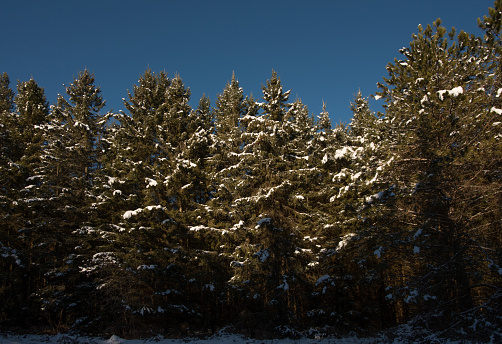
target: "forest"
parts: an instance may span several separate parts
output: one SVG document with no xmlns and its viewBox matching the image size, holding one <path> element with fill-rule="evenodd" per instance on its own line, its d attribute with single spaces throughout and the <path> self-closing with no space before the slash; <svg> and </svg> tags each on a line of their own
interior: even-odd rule
<svg viewBox="0 0 502 344">
<path fill-rule="evenodd" d="M 51 105 L 36 80 L 18 81 L 15 91 L 6 72 L 0 78 L 0 329 L 36 333 L 74 332 L 135 338 L 160 334 L 173 337 L 209 334 L 225 328 L 257 338 L 320 334 L 374 334 L 408 322 L 419 336 L 429 330 L 447 336 L 489 340 L 502 325 L 502 0 L 498 0 L 478 22 L 484 37 L 443 27 L 440 20 L 419 29 L 408 46 L 400 50 L 402 58 L 389 63 L 375 98 L 384 102 L 383 113 L 370 110 L 369 99 L 358 92 L 350 103 L 352 121 L 333 125 L 326 109 L 314 115 L 300 99 L 292 99 L 275 71 L 262 87 L 262 99 L 246 96 L 234 74 L 213 103 L 204 95 L 195 109 L 190 106 L 190 90 L 178 76 L 146 69 L 123 101 L 127 112 L 103 113 L 105 101 L 91 71 L 83 70 Z"/>
</svg>

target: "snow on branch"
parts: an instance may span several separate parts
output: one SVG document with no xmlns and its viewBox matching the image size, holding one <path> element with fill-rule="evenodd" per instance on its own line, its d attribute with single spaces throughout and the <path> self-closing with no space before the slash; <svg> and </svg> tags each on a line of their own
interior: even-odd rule
<svg viewBox="0 0 502 344">
<path fill-rule="evenodd" d="M 443 101 L 444 99 L 444 94 L 446 94 L 446 93 L 453 97 L 457 97 L 461 94 L 463 94 L 463 87 L 462 89 L 461 85 L 450 90 L 441 90 L 437 92 L 440 100 Z"/>
<path fill-rule="evenodd" d="M 144 210 L 151 211 L 157 209 L 165 210 L 165 208 L 160 205 L 155 205 L 157 206 L 148 206 L 144 208 L 139 208 L 135 210 L 131 210 L 127 211 L 123 214 L 123 218 L 125 219 L 129 219 L 134 216 L 136 216 L 142 212 L 146 211 Z"/>
</svg>

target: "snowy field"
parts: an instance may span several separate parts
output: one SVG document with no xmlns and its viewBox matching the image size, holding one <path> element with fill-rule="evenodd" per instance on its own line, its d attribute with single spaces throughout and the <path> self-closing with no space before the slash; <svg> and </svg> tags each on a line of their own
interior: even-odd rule
<svg viewBox="0 0 502 344">
<path fill-rule="evenodd" d="M 230 334 L 221 334 L 205 339 L 188 338 L 180 339 L 165 339 L 161 337 L 157 337 L 143 340 L 126 340 L 114 335 L 107 339 L 87 337 L 82 337 L 75 335 L 22 335 L 0 334 L 0 344 L 33 344 L 37 343 L 58 344 L 193 344 L 197 343 L 206 344 L 238 344 L 242 343 L 249 344 L 380 344 L 389 343 L 398 344 L 405 343 L 409 344 L 414 343 L 439 343 L 458 344 L 462 343 L 466 344 L 475 342 L 457 340 L 442 340 L 434 336 L 427 338 L 423 338 L 416 340 L 403 339 L 397 338 L 390 340 L 387 338 L 363 338 L 351 337 L 334 339 L 336 338 L 308 339 L 309 338 L 300 339 L 277 339 L 267 340 L 249 339 L 240 335 Z"/>
<path fill-rule="evenodd" d="M 322 344 L 354 344 L 359 343 L 366 344 L 387 343 L 379 339 L 363 339 L 354 337 L 339 339 L 282 339 L 264 340 L 250 339 L 234 334 L 224 334 L 211 337 L 207 339 L 183 338 L 185 339 L 166 339 L 159 337 L 143 340 L 129 340 L 123 339 L 117 336 L 113 336 L 108 339 L 86 337 L 82 337 L 71 335 L 57 335 L 53 336 L 35 335 L 12 335 L 0 334 L 0 344 L 33 344 L 38 343 L 57 344 L 183 344 L 197 343 L 206 344 L 237 344 L 241 343 L 252 344 L 313 344 L 317 343 Z"/>
</svg>

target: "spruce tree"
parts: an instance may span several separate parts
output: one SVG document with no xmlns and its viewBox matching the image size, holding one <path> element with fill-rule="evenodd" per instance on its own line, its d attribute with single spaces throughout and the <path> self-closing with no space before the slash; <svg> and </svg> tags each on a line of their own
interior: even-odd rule
<svg viewBox="0 0 502 344">
<path fill-rule="evenodd" d="M 46 304 L 40 316 L 52 320 L 63 314 L 70 318 L 78 315 L 77 309 L 82 306 L 81 294 L 74 292 L 81 285 L 79 269 L 82 263 L 92 251 L 85 233 L 92 230 L 90 206 L 94 199 L 92 195 L 93 184 L 98 167 L 98 158 L 97 143 L 102 130 L 101 111 L 104 104 L 99 87 L 94 86 L 94 77 L 88 70 L 79 73 L 77 77 L 66 89 L 68 100 L 61 95 L 49 115 L 48 123 L 41 123 L 38 127 L 43 130 L 42 151 L 40 166 L 36 169 L 37 173 L 31 180 L 35 182 L 29 191 L 33 193 L 33 206 L 42 201 L 43 205 L 38 213 L 37 221 L 41 225 L 34 228 L 37 240 L 35 247 L 39 248 L 34 253 L 35 265 L 43 281 L 33 301 L 37 304 Z M 72 308 L 67 307 L 75 301 L 77 306 Z"/>
<path fill-rule="evenodd" d="M 11 171 L 12 163 L 17 160 L 16 138 L 17 128 L 16 117 L 13 112 L 14 104 L 14 93 L 10 87 L 10 79 L 5 71 L 0 77 L 0 117 L 1 121 L 0 126 L 0 142 L 1 146 L 0 165 L 2 175 L 1 191 L 2 189 L 2 202 L 8 201 L 5 198 L 12 186 L 13 181 L 9 171 Z"/>
<path fill-rule="evenodd" d="M 214 217 L 215 225 L 222 225 L 226 227 L 231 227 L 233 220 L 223 214 L 231 212 L 229 207 L 237 192 L 236 188 L 238 184 L 242 179 L 244 172 L 241 166 L 241 150 L 242 140 L 241 135 L 243 129 L 241 119 L 247 115 L 245 100 L 242 89 L 234 73 L 233 72 L 231 81 L 225 87 L 222 93 L 217 96 L 216 107 L 213 111 L 215 128 L 214 141 L 211 151 L 210 165 L 211 167 L 211 181 L 214 186 L 213 195 L 211 206 L 216 213 L 223 216 Z M 217 224 L 222 221 L 227 222 Z"/>
<path fill-rule="evenodd" d="M 101 115 L 100 111 L 106 103 L 102 98 L 100 88 L 94 85 L 94 75 L 87 70 L 80 72 L 72 84 L 66 87 L 67 101 L 63 96 L 59 96 L 56 104 L 52 109 L 51 117 L 50 137 L 45 138 L 49 141 L 47 149 L 53 160 L 46 165 L 45 175 L 49 180 L 48 184 L 52 193 L 58 196 L 67 191 L 78 198 L 85 197 L 85 193 L 90 189 L 95 171 L 97 167 L 97 155 L 96 144 L 101 133 L 103 124 L 100 120 Z"/>
<path fill-rule="evenodd" d="M 382 280 L 373 265 L 373 251 L 362 249 L 365 236 L 372 237 L 375 218 L 379 219 L 379 209 L 370 207 L 376 194 L 387 194 L 388 185 L 384 183 L 382 172 L 386 167 L 387 150 L 382 121 L 370 110 L 368 102 L 358 91 L 350 107 L 354 114 L 348 127 L 339 126 L 332 131 L 338 138 L 338 143 L 325 148 L 321 163 L 323 170 L 330 177 L 325 183 L 328 187 L 329 198 L 322 209 L 327 213 L 327 222 L 322 228 L 324 252 L 320 255 L 319 273 L 316 285 L 318 292 L 325 296 L 321 298 L 324 303 L 331 297 L 336 299 L 336 302 L 324 304 L 324 310 L 338 314 L 335 324 L 340 327 L 344 322 L 363 327 L 381 327 L 386 320 L 378 315 L 383 308 L 380 303 Z M 358 285 L 357 291 L 350 288 L 354 285 Z"/>
<path fill-rule="evenodd" d="M 280 123 L 284 121 L 287 110 L 287 103 L 290 94 L 290 90 L 283 92 L 283 88 L 280 79 L 275 71 L 272 71 L 272 75 L 270 79 L 266 81 L 266 85 L 262 85 L 263 98 L 265 102 L 261 104 L 267 118 L 273 121 L 277 121 Z"/>
<path fill-rule="evenodd" d="M 49 122 L 49 104 L 45 96 L 44 89 L 38 86 L 35 80 L 31 79 L 26 82 L 19 82 L 17 88 L 17 94 L 15 98 L 16 109 L 19 117 L 19 128 L 21 135 L 22 146 L 23 152 L 20 160 L 22 164 L 27 170 L 28 176 L 33 176 L 40 164 L 40 157 L 43 144 L 43 134 L 42 127 Z"/>
<path fill-rule="evenodd" d="M 41 184 L 40 172 L 41 172 L 44 150 L 44 133 L 43 129 L 49 121 L 49 104 L 45 96 L 44 89 L 38 86 L 34 79 L 24 82 L 19 82 L 15 99 L 16 110 L 18 115 L 18 124 L 19 136 L 22 144 L 18 145 L 22 151 L 19 162 L 22 167 L 22 172 L 20 180 L 20 191 L 18 197 L 18 205 L 16 211 L 23 220 L 23 226 L 22 235 L 24 252 L 27 258 L 27 281 L 25 285 L 27 295 L 36 292 L 43 282 L 42 272 L 38 267 L 40 255 L 44 253 L 37 249 L 37 245 L 44 242 L 46 233 L 43 228 L 46 214 L 44 210 L 47 200 L 41 197 L 37 190 Z"/>
<path fill-rule="evenodd" d="M 224 141 L 229 141 L 238 145 L 240 136 L 240 118 L 245 115 L 245 108 L 243 91 L 234 73 L 233 72 L 231 80 L 226 86 L 222 93 L 217 98 L 215 112 L 215 129 L 218 136 Z"/>
<path fill-rule="evenodd" d="M 6 316 L 0 319 L 0 323 L 9 325 L 13 324 L 22 317 L 22 312 L 18 309 L 19 305 L 25 305 L 26 296 L 23 277 L 26 273 L 26 266 L 27 262 L 24 255 L 22 242 L 19 238 L 19 231 L 23 225 L 22 216 L 19 212 L 18 199 L 20 188 L 19 174 L 23 171 L 18 161 L 20 156 L 19 141 L 19 133 L 17 125 L 18 119 L 14 111 L 14 93 L 10 87 L 10 81 L 6 72 L 0 75 L 0 277 L 0 297 L 3 301 L 0 306 L 0 312 Z"/>
<path fill-rule="evenodd" d="M 13 109 L 14 105 L 13 101 L 14 97 L 14 93 L 10 87 L 10 80 L 8 75 L 5 71 L 0 77 L 0 113 L 5 116 L 11 113 Z"/>
</svg>

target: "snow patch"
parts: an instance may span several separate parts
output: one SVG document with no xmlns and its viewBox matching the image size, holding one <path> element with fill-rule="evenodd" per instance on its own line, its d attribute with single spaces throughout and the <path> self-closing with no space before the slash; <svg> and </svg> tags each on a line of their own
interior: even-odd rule
<svg viewBox="0 0 502 344">
<path fill-rule="evenodd" d="M 329 275 L 324 275 L 320 277 L 316 282 L 315 286 L 317 286 L 325 281 L 330 279 L 332 277 Z"/>
<path fill-rule="evenodd" d="M 107 344 L 121 344 L 127 341 L 115 335 L 112 335 L 109 339 L 104 342 Z"/>
<path fill-rule="evenodd" d="M 148 206 L 144 208 L 139 208 L 135 210 L 131 211 L 127 211 L 123 214 L 123 218 L 125 219 L 129 219 L 132 217 L 137 215 L 146 210 L 150 211 L 156 209 L 164 209 L 161 205 L 158 205 L 154 206 Z"/>
<path fill-rule="evenodd" d="M 157 265 L 141 265 L 137 267 L 137 270 L 153 270 L 157 268 Z"/>
<path fill-rule="evenodd" d="M 328 161 L 328 156 L 329 155 L 325 154 L 322 160 L 322 164 L 326 164 Z"/>
<path fill-rule="evenodd" d="M 443 101 L 444 99 L 444 94 L 448 92 L 447 90 L 441 90 L 437 92 L 440 100 Z"/>
<path fill-rule="evenodd" d="M 363 147 L 360 147 L 355 150 L 348 146 L 344 146 L 343 148 L 335 150 L 335 154 L 334 159 L 338 160 L 340 159 L 347 158 L 354 159 L 363 151 Z"/>
<path fill-rule="evenodd" d="M 419 228 L 416 233 L 415 233 L 413 238 L 414 240 L 418 238 L 418 236 L 420 236 L 422 232 L 422 228 Z"/>
<path fill-rule="evenodd" d="M 411 291 L 409 296 L 406 297 L 404 301 L 407 303 L 409 303 L 413 301 L 415 301 L 415 300 L 418 295 L 418 291 L 416 290 L 412 290 L 414 291 Z"/>
<path fill-rule="evenodd" d="M 461 94 L 463 94 L 463 88 L 461 86 L 457 86 L 459 87 L 453 88 L 453 89 L 449 91 L 450 96 L 457 97 Z"/>
<path fill-rule="evenodd" d="M 383 248 L 381 245 L 379 248 L 374 251 L 374 255 L 378 257 L 379 258 L 381 258 L 381 256 Z"/>
<path fill-rule="evenodd" d="M 288 276 L 283 276 L 283 282 L 279 287 L 278 285 L 277 289 L 282 289 L 286 291 L 289 290 L 289 285 L 286 280 L 286 277 Z"/>
<path fill-rule="evenodd" d="M 234 261 L 233 260 L 230 264 L 231 267 L 240 268 L 244 267 L 244 263 L 242 262 Z"/>
<path fill-rule="evenodd" d="M 499 108 L 492 107 L 490 111 L 490 112 L 494 112 L 500 115 L 502 115 L 502 109 L 497 109 Z"/>
<path fill-rule="evenodd" d="M 255 225 L 255 229 L 259 229 L 263 224 L 267 223 L 271 223 L 272 218 L 264 218 L 258 221 L 256 227 Z"/>
<path fill-rule="evenodd" d="M 381 191 L 373 195 L 366 197 L 366 202 L 371 204 L 372 203 L 377 200 L 381 200 L 384 196 L 384 191 Z"/>
<path fill-rule="evenodd" d="M 254 256 L 256 256 L 261 263 L 265 262 L 270 255 L 268 249 L 263 249 L 265 250 L 261 250 L 254 254 Z"/>
<path fill-rule="evenodd" d="M 337 249 L 336 247 L 336 252 L 337 252 L 347 245 L 350 240 L 356 236 L 356 234 L 354 233 L 349 233 L 342 237 L 342 239 L 338 244 Z"/>
<path fill-rule="evenodd" d="M 146 178 L 145 181 L 147 184 L 146 188 L 157 186 L 157 181 L 154 181 L 156 180 L 150 178 Z"/>
<path fill-rule="evenodd" d="M 437 92 L 440 100 L 443 101 L 444 99 L 444 94 L 448 93 L 449 95 L 453 97 L 457 97 L 461 94 L 463 94 L 463 87 L 462 89 L 461 85 L 450 90 L 441 90 Z"/>
</svg>

